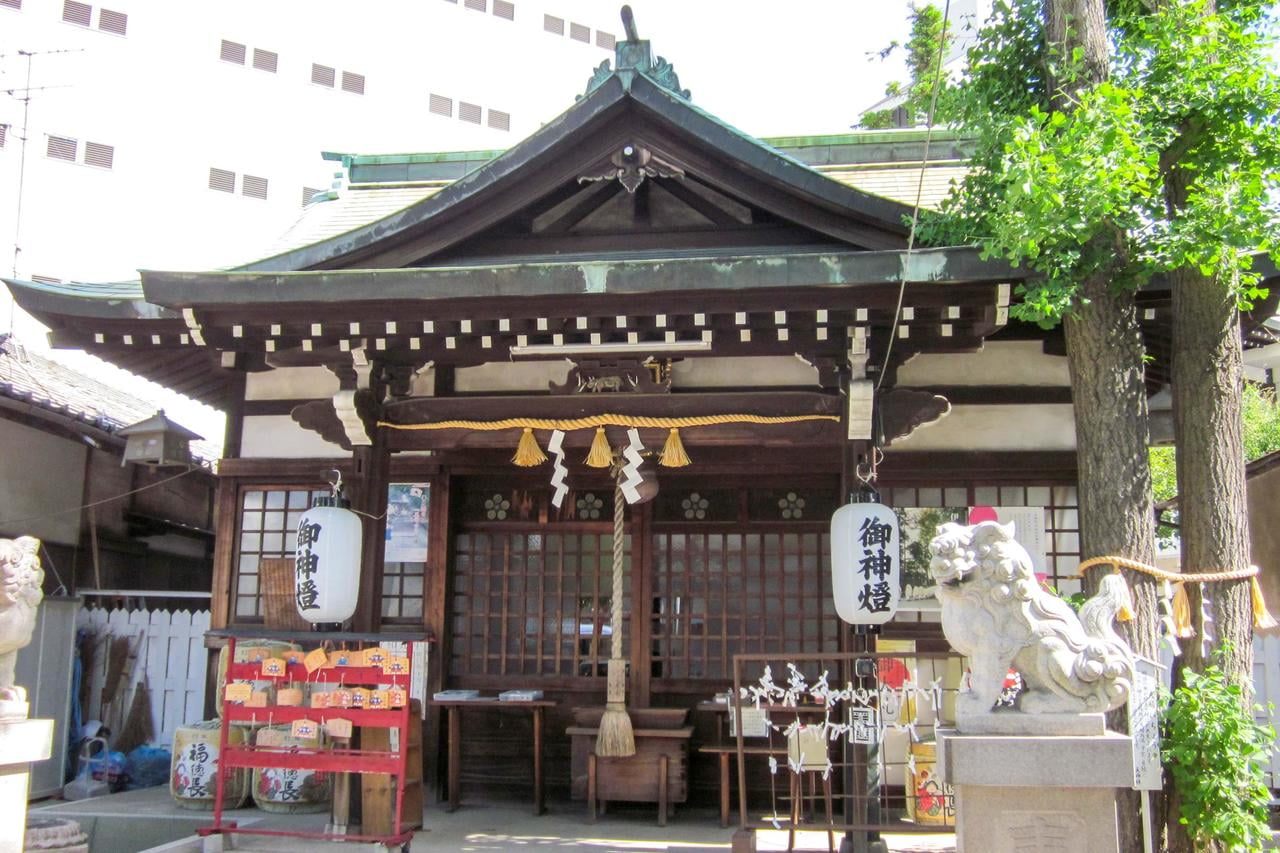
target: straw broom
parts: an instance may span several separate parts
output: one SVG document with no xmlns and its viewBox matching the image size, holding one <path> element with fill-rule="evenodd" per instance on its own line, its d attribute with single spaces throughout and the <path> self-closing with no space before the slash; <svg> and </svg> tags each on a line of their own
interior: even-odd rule
<svg viewBox="0 0 1280 853">
<path fill-rule="evenodd" d="M 615 464 L 613 560 L 611 611 L 611 650 L 607 673 L 607 698 L 605 711 L 600 721 L 595 753 L 601 757 L 626 757 L 636 754 L 632 723 L 626 711 L 626 662 L 623 656 L 623 627 L 622 622 L 624 555 L 624 499 L 619 482 L 621 467 Z"/>
</svg>

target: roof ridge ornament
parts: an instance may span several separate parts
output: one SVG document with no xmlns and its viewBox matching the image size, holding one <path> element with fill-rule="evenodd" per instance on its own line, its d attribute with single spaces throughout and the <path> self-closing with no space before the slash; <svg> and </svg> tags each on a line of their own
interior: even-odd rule
<svg viewBox="0 0 1280 853">
<path fill-rule="evenodd" d="M 615 45 L 615 68 L 611 69 L 609 60 L 604 60 L 594 71 L 581 98 L 590 94 L 612 76 L 617 75 L 622 80 L 624 87 L 629 88 L 632 76 L 636 73 L 642 74 L 658 85 L 669 90 L 686 101 L 691 99 L 689 90 L 680 88 L 680 82 L 673 65 L 662 56 L 654 57 L 651 51 L 650 42 L 639 38 L 633 14 L 629 6 L 625 4 L 620 11 L 626 38 Z"/>
</svg>

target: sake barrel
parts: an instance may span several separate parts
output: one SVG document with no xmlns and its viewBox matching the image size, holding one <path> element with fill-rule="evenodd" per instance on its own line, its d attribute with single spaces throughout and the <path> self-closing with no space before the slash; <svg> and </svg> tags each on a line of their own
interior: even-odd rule
<svg viewBox="0 0 1280 853">
<path fill-rule="evenodd" d="M 262 811 L 291 814 L 328 811 L 330 804 L 332 774 L 289 768 L 255 768 L 253 772 L 252 794 L 255 803 Z M 266 726 L 256 732 L 255 744 L 260 747 L 289 747 L 318 748 L 324 745 L 324 735 L 319 732 L 315 738 L 305 739 L 292 736 L 290 726 Z"/>
<path fill-rule="evenodd" d="M 170 794 L 177 806 L 193 810 L 213 810 L 219 769 L 220 720 L 213 719 L 178 728 L 173 736 L 170 781 Z M 224 792 L 224 808 L 239 808 L 246 802 L 249 792 L 250 775 L 248 769 L 234 769 L 228 778 Z M 228 728 L 228 745 L 241 746 L 248 744 L 249 732 L 244 727 L 232 726 Z"/>
<path fill-rule="evenodd" d="M 282 657 L 284 652 L 300 650 L 302 646 L 291 642 L 258 639 L 238 641 L 236 648 L 236 662 L 248 662 L 273 657 Z M 215 696 L 215 709 L 218 715 L 222 714 L 225 687 L 227 679 L 228 647 L 223 646 L 218 657 L 217 684 L 217 692 Z M 271 681 L 253 681 L 254 690 L 268 690 L 268 702 L 274 703 L 275 682 Z"/>
<path fill-rule="evenodd" d="M 954 796 L 951 786 L 941 781 L 936 765 L 936 743 L 932 741 L 921 741 L 911 744 L 910 752 L 914 760 L 909 769 L 906 802 L 908 819 L 920 824 L 954 826 L 955 817 Z"/>
</svg>

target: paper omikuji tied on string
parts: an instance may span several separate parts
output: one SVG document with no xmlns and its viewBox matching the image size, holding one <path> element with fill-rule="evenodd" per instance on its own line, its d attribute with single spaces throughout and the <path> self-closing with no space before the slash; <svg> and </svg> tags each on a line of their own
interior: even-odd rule
<svg viewBox="0 0 1280 853">
<path fill-rule="evenodd" d="M 878 503 L 851 503 L 841 507 L 833 515 L 831 524 L 832 578 L 833 597 L 837 613 L 841 619 L 852 624 L 882 624 L 890 620 L 898 608 L 901 591 L 901 551 L 897 516 L 891 508 Z"/>
</svg>

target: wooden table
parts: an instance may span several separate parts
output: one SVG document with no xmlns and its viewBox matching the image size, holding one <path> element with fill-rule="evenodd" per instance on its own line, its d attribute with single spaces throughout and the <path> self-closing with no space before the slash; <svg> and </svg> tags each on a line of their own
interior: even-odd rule
<svg viewBox="0 0 1280 853">
<path fill-rule="evenodd" d="M 432 704 L 447 710 L 447 813 L 458 809 L 460 798 L 461 735 L 460 713 L 461 709 L 524 710 L 531 712 L 533 736 L 533 785 L 534 815 L 542 815 L 545 811 L 543 787 L 542 752 L 542 735 L 545 710 L 555 706 L 556 702 L 549 700 L 521 701 L 479 700 L 433 700 Z"/>
</svg>

